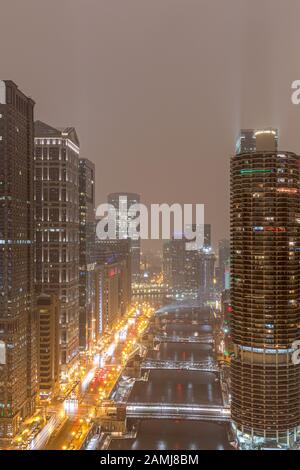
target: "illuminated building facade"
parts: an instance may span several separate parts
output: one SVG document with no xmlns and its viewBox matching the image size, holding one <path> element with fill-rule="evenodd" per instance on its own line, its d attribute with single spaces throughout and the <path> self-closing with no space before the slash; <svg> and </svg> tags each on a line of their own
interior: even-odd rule
<svg viewBox="0 0 300 470">
<path fill-rule="evenodd" d="M 94 332 L 95 297 L 94 292 L 95 247 L 95 165 L 87 159 L 79 159 L 79 240 L 80 244 L 79 249 L 79 342 L 80 350 L 84 351 L 90 348 L 95 337 Z"/>
<path fill-rule="evenodd" d="M 34 306 L 34 280 L 33 257 L 34 226 L 33 173 L 33 122 L 34 102 L 20 91 L 15 83 L 8 81 L 0 81 L 0 230 L 0 396 L 0 440 L 11 437 L 16 434 L 22 419 L 32 414 L 35 408 L 37 380 L 36 345 L 36 320 Z"/>
<path fill-rule="evenodd" d="M 79 185 L 78 181 L 79 165 L 79 141 L 74 128 L 57 129 L 38 121 L 35 124 L 35 175 L 36 223 L 36 283 L 37 293 L 56 294 L 60 303 L 59 334 L 59 358 L 61 379 L 64 379 L 77 365 L 79 349 Z"/>
<path fill-rule="evenodd" d="M 98 265 L 118 263 L 122 262 L 122 269 L 125 271 L 124 276 L 124 284 L 122 292 L 123 298 L 123 304 L 127 307 L 122 310 L 122 314 L 126 312 L 126 308 L 131 304 L 132 279 L 131 270 L 132 265 L 131 260 L 131 242 L 129 239 L 119 240 L 120 239 L 114 240 L 101 240 L 97 239 L 95 246 L 95 260 Z"/>
<path fill-rule="evenodd" d="M 97 265 L 95 271 L 95 292 L 96 314 L 96 339 L 99 339 L 105 331 L 110 330 L 115 322 L 124 315 L 124 314 L 129 308 L 130 296 L 127 289 L 129 284 L 128 271 L 126 267 L 126 262 L 124 259 L 109 264 L 107 263 L 101 265 Z"/>
<path fill-rule="evenodd" d="M 289 447 L 293 445 L 300 422 L 300 366 L 294 365 L 292 361 L 293 342 L 299 338 L 300 311 L 299 307 L 300 255 L 300 158 L 293 153 L 277 151 L 276 134 L 273 134 L 273 141 L 269 142 L 270 134 L 260 130 L 256 135 L 256 151 L 237 154 L 231 160 L 231 319 L 231 333 L 234 346 L 234 356 L 231 363 L 232 403 L 232 417 L 236 427 L 241 448 L 257 448 L 282 446 Z"/>
<path fill-rule="evenodd" d="M 38 367 L 38 382 L 39 394 L 41 399 L 49 399 L 53 397 L 58 390 L 59 384 L 59 303 L 57 297 L 53 295 L 41 294 L 37 299 L 36 303 L 37 315 L 37 333 Z"/>
</svg>

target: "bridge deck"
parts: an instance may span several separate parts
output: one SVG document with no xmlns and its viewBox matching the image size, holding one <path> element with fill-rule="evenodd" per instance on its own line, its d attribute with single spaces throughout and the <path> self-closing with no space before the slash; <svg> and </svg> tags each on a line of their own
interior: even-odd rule
<svg viewBox="0 0 300 470">
<path fill-rule="evenodd" d="M 214 340 L 212 336 L 210 335 L 188 336 L 165 335 L 156 335 L 154 339 L 155 341 L 159 342 L 163 342 L 184 343 L 189 343 L 208 344 L 213 344 Z"/>
<path fill-rule="evenodd" d="M 219 370 L 218 366 L 215 363 L 208 361 L 197 362 L 183 361 L 146 360 L 141 364 L 141 368 L 149 370 L 153 369 L 157 369 L 164 370 L 164 369 L 171 370 L 190 370 L 195 371 L 214 372 L 218 372 Z"/>
<path fill-rule="evenodd" d="M 165 419 L 180 419 L 226 421 L 230 421 L 230 409 L 225 407 L 196 405 L 174 404 L 152 403 L 143 404 L 135 403 L 128 403 L 126 407 L 126 414 L 128 418 L 142 418 Z"/>
</svg>

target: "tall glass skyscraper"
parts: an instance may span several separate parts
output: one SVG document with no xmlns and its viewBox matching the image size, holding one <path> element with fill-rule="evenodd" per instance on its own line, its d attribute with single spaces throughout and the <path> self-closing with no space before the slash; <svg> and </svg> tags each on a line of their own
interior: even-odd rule
<svg viewBox="0 0 300 470">
<path fill-rule="evenodd" d="M 292 363 L 293 344 L 299 337 L 300 307 L 300 158 L 293 153 L 277 151 L 276 134 L 268 131 L 256 131 L 256 149 L 252 153 L 247 149 L 231 158 L 231 276 L 232 338 L 234 345 L 234 354 L 231 363 L 232 403 L 232 417 L 236 427 L 241 448 L 292 447 L 300 424 L 300 366 Z"/>
<path fill-rule="evenodd" d="M 0 407 L 0 439 L 9 438 L 16 434 L 21 420 L 32 413 L 35 407 L 37 380 L 36 339 L 36 323 L 34 311 L 34 274 L 33 270 L 34 208 L 33 188 L 34 184 L 33 169 L 33 152 L 34 139 L 33 122 L 34 102 L 20 91 L 15 83 L 8 81 L 0 81 L 0 246 Z"/>
<path fill-rule="evenodd" d="M 116 223 L 117 233 L 117 239 L 128 239 L 128 224 L 130 220 L 134 219 L 136 215 L 136 211 L 131 211 L 131 206 L 135 205 L 140 203 L 140 195 L 133 193 L 119 192 L 117 193 L 112 193 L 108 195 L 108 203 L 112 205 L 115 208 L 117 217 Z M 131 238 L 131 270 L 132 280 L 135 282 L 139 282 L 140 278 L 140 250 L 141 250 L 139 238 Z"/>
</svg>

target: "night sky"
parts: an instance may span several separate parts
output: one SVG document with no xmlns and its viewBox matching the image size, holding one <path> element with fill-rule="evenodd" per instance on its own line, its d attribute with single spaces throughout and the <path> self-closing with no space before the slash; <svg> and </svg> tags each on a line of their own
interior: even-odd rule
<svg viewBox="0 0 300 470">
<path fill-rule="evenodd" d="M 107 193 L 117 191 L 139 192 L 146 203 L 160 202 L 205 203 L 206 221 L 213 224 L 214 241 L 229 235 L 229 159 L 239 127 L 280 127 L 280 148 L 300 152 L 300 108 L 291 104 L 291 82 L 300 78 L 300 0 L 35 0 L 0 0 L 0 78 L 14 80 L 23 91 L 36 100 L 36 117 L 54 126 L 76 126 L 81 143 L 81 155 L 94 161 L 97 167 L 96 180 L 97 204 L 105 201 Z"/>
</svg>

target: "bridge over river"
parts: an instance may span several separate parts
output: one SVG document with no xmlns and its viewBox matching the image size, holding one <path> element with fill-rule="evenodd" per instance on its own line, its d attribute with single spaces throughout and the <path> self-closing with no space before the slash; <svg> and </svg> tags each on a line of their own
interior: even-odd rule
<svg viewBox="0 0 300 470">
<path fill-rule="evenodd" d="M 215 372 L 219 372 L 218 366 L 212 361 L 199 361 L 195 362 L 187 361 L 163 360 L 148 359 L 141 363 L 141 369 L 151 370 L 154 369 L 158 369 L 162 370 L 166 369 L 173 370 L 190 370 L 194 371 Z"/>
<path fill-rule="evenodd" d="M 198 420 L 207 421 L 230 422 L 230 409 L 222 406 L 204 405 L 173 404 L 163 403 L 149 403 L 145 404 L 137 403 L 127 403 L 126 408 L 126 416 L 130 418 L 173 419 Z"/>
<path fill-rule="evenodd" d="M 213 344 L 214 342 L 212 335 L 205 335 L 207 334 L 195 336 L 197 335 L 184 336 L 163 334 L 159 334 L 155 336 L 154 341 L 159 342 L 163 342 L 184 343 L 188 343 L 209 344 Z"/>
</svg>

